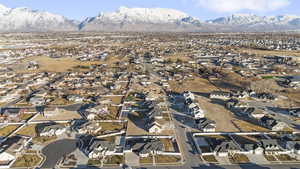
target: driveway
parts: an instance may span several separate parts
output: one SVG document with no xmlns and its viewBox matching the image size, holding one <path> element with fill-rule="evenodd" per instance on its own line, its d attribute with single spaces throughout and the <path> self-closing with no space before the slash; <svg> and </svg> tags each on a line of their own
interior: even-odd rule
<svg viewBox="0 0 300 169">
<path fill-rule="evenodd" d="M 76 150 L 76 140 L 68 139 L 64 139 L 66 140 L 60 140 L 52 143 L 48 145 L 42 149 L 42 153 L 46 158 L 46 159 L 41 168 L 54 168 L 59 160 L 65 155 L 69 154 Z"/>
</svg>

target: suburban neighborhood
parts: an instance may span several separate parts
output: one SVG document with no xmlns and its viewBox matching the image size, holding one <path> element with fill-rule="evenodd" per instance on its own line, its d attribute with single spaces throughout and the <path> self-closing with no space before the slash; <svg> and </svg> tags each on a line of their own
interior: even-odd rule
<svg viewBox="0 0 300 169">
<path fill-rule="evenodd" d="M 20 38 L 15 48 L 1 48 L 0 87 L 0 168 L 86 168 L 90 167 L 103 168 L 189 168 L 222 167 L 227 168 L 248 166 L 248 168 L 273 165 L 300 166 L 300 72 L 299 37 L 290 42 L 291 34 L 260 34 L 256 35 L 248 34 L 231 36 L 227 34 L 194 34 L 102 33 L 88 32 L 86 33 L 52 33 L 48 35 L 24 33 L 17 37 L 13 34 L 8 34 L 5 38 L 9 41 Z M 26 41 L 26 36 L 31 36 L 33 40 Z M 240 41 L 241 36 L 248 37 Z"/>
</svg>

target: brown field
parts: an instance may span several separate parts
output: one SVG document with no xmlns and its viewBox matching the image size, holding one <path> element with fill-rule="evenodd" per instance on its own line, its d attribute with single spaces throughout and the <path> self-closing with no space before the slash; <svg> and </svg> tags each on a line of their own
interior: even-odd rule
<svg viewBox="0 0 300 169">
<path fill-rule="evenodd" d="M 70 120 L 77 119 L 81 118 L 81 115 L 78 113 L 74 111 L 69 111 L 61 110 L 57 113 L 56 113 L 49 117 L 42 116 L 41 114 L 37 115 L 34 119 L 31 120 L 36 121 L 46 121 L 53 120 L 51 121 L 60 120 Z"/>
<path fill-rule="evenodd" d="M 38 72 L 42 71 L 57 72 L 63 72 L 67 71 L 67 70 L 79 65 L 84 66 L 89 66 L 93 64 L 100 64 L 100 62 L 83 62 L 79 61 L 74 58 L 67 57 L 61 58 L 52 58 L 44 56 L 37 56 L 33 57 L 25 58 L 21 64 L 23 67 L 24 68 L 19 67 L 19 72 L 28 72 L 28 71 L 24 69 L 25 65 L 30 61 L 35 61 L 40 65 L 40 69 L 36 70 L 30 71 L 29 72 Z"/>
<path fill-rule="evenodd" d="M 267 50 L 251 49 L 241 48 L 236 50 L 238 51 L 238 52 L 251 54 L 255 54 L 259 56 L 270 55 L 281 55 L 296 56 L 300 56 L 300 51 L 290 51 L 286 50 L 282 51 L 271 50 Z"/>
</svg>

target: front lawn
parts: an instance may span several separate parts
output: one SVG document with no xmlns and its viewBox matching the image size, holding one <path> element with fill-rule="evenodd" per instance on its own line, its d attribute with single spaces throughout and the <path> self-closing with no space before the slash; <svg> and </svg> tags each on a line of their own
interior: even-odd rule
<svg viewBox="0 0 300 169">
<path fill-rule="evenodd" d="M 113 156 L 107 156 L 105 161 L 104 159 L 104 164 L 119 164 L 117 165 L 122 164 L 124 163 L 124 157 L 123 156 L 115 155 Z"/>
<path fill-rule="evenodd" d="M 210 163 L 218 163 L 218 162 L 214 155 L 203 155 L 202 158 L 206 161 Z"/>
<path fill-rule="evenodd" d="M 297 159 L 293 158 L 290 156 L 286 154 L 282 154 L 280 155 L 276 155 L 276 158 L 281 161 L 299 161 Z"/>
<path fill-rule="evenodd" d="M 272 155 L 264 155 L 265 158 L 269 161 L 274 162 L 272 161 L 277 161 L 277 159 Z"/>
<path fill-rule="evenodd" d="M 140 161 L 140 163 L 143 164 L 152 164 L 153 162 L 153 156 L 150 155 L 150 156 L 143 158 L 141 156 Z"/>
<path fill-rule="evenodd" d="M 87 165 L 92 166 L 100 166 L 101 164 L 101 160 L 100 159 L 92 160 L 94 159 L 89 159 Z"/>
<path fill-rule="evenodd" d="M 230 162 L 235 164 L 244 163 L 249 163 L 250 162 L 247 156 L 243 154 L 236 154 L 229 156 L 229 158 Z"/>
<path fill-rule="evenodd" d="M 155 159 L 156 163 L 164 163 L 162 164 L 167 163 L 175 163 L 180 162 L 181 158 L 180 156 L 163 155 L 162 155 L 159 155 L 155 156 Z"/>
</svg>

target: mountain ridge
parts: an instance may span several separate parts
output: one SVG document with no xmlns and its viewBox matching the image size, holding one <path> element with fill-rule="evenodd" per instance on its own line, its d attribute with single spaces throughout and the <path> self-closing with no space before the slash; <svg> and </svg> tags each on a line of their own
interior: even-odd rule
<svg viewBox="0 0 300 169">
<path fill-rule="evenodd" d="M 252 14 L 235 14 L 206 21 L 201 21 L 197 18 L 178 10 L 165 8 L 135 8 L 121 7 L 113 12 L 100 12 L 97 16 L 89 17 L 82 21 L 71 20 L 61 15 L 53 14 L 45 11 L 33 10 L 32 9 L 23 7 L 19 8 L 9 8 L 0 4 L 0 32 L 32 32 L 55 31 L 128 31 L 171 31 L 169 32 L 180 31 L 186 32 L 190 31 L 217 32 L 242 32 L 246 31 L 261 32 L 266 30 L 271 31 L 287 31 L 300 30 L 300 16 L 292 15 L 264 16 L 260 16 Z"/>
</svg>

